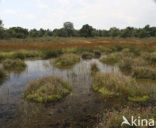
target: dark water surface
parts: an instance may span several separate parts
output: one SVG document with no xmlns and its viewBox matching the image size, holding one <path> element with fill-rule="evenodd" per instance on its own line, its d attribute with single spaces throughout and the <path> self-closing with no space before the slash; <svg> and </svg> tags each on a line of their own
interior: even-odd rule
<svg viewBox="0 0 156 128">
<path fill-rule="evenodd" d="M 97 95 L 96 97 L 94 93 L 91 89 L 92 81 L 90 70 L 90 64 L 94 62 L 98 64 L 101 72 L 113 72 L 120 73 L 120 72 L 117 66 L 111 66 L 105 65 L 101 63 L 96 59 L 86 61 L 82 61 L 70 69 L 65 70 L 61 70 L 57 68 L 53 67 L 49 60 L 38 60 L 26 61 L 27 69 L 19 74 L 10 73 L 8 78 L 4 82 L 0 84 L 0 128 L 91 128 L 99 119 L 100 115 L 103 111 L 112 105 L 108 102 L 107 104 L 101 100 Z M 47 76 L 58 76 L 70 82 L 72 86 L 72 90 L 71 94 L 55 104 L 41 104 L 31 103 L 26 101 L 22 98 L 23 92 L 27 84 L 32 80 L 40 78 Z"/>
</svg>

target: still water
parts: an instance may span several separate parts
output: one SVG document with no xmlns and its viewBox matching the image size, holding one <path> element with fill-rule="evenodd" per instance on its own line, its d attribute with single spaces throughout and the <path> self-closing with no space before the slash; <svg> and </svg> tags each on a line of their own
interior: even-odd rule
<svg viewBox="0 0 156 128">
<path fill-rule="evenodd" d="M 102 101 L 99 97 L 95 95 L 91 88 L 92 83 L 92 79 L 91 75 L 90 68 L 91 63 L 96 62 L 101 72 L 111 72 L 120 73 L 120 72 L 117 66 L 111 66 L 105 65 L 100 62 L 97 59 L 87 60 L 88 61 L 81 60 L 81 62 L 77 64 L 73 67 L 71 69 L 61 70 L 57 68 L 52 65 L 50 60 L 29 60 L 25 61 L 28 67 L 22 72 L 17 74 L 15 73 L 9 73 L 8 78 L 0 84 L 0 128 L 91 128 L 95 123 L 99 121 L 100 114 L 106 109 L 112 105 Z M 24 100 L 22 96 L 25 88 L 27 84 L 31 81 L 46 76 L 58 76 L 70 82 L 72 86 L 72 90 L 71 94 L 55 104 L 47 104 L 31 103 Z"/>
</svg>

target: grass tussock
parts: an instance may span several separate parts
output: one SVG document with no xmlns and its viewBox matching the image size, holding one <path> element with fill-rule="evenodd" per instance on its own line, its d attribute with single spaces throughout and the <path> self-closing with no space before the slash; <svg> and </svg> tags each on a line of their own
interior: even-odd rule
<svg viewBox="0 0 156 128">
<path fill-rule="evenodd" d="M 93 90 L 98 93 L 105 97 L 106 96 L 116 96 L 123 97 L 127 100 L 136 101 L 147 101 L 145 100 L 149 99 L 148 92 L 143 89 L 139 88 L 139 87 L 135 79 L 128 77 L 122 76 L 112 73 L 106 73 L 104 74 L 98 73 L 94 76 L 93 83 Z M 131 100 L 132 99 L 134 100 Z"/>
<path fill-rule="evenodd" d="M 133 77 L 138 78 L 145 79 L 149 79 L 156 80 L 156 68 L 147 66 L 140 66 L 142 67 L 137 66 L 135 67 L 133 67 L 132 74 Z"/>
<path fill-rule="evenodd" d="M 156 52 L 148 53 L 150 52 L 143 52 L 141 55 L 141 56 L 152 64 L 156 64 Z"/>
<path fill-rule="evenodd" d="M 18 71 L 16 72 L 24 70 L 26 67 L 26 65 L 24 61 L 20 59 L 13 59 L 15 60 L 9 59 L 7 59 L 2 62 L 2 63 L 5 70 L 10 71 Z"/>
<path fill-rule="evenodd" d="M 82 58 L 85 59 L 92 59 L 94 56 L 94 54 L 89 52 L 85 52 L 82 54 Z"/>
<path fill-rule="evenodd" d="M 92 63 L 91 66 L 91 74 L 93 75 L 97 73 L 98 71 L 99 73 L 99 69 L 96 63 Z"/>
<path fill-rule="evenodd" d="M 67 95 L 71 92 L 71 87 L 68 82 L 64 81 L 61 79 L 57 77 L 51 76 L 49 77 L 47 77 L 36 80 L 33 81 L 28 84 L 26 89 L 24 93 L 24 96 L 27 100 L 41 103 L 53 102 L 57 101 L 61 99 Z"/>
<path fill-rule="evenodd" d="M 104 112 L 104 116 L 102 120 L 98 125 L 98 126 L 95 127 L 100 128 L 120 128 L 123 121 L 123 116 L 125 116 L 129 122 L 131 122 L 131 118 L 132 116 L 136 119 L 138 119 L 138 115 L 141 119 L 155 119 L 156 115 L 155 110 L 156 112 L 156 108 L 151 108 L 153 107 L 149 106 L 145 108 L 138 107 L 136 108 L 131 107 L 127 106 L 128 107 L 122 107 L 121 106 L 120 111 L 114 109 L 106 112 L 105 114 Z M 121 127 L 124 128 L 130 128 L 133 126 L 129 126 L 125 124 Z M 141 127 L 147 128 L 144 123 L 144 126 Z M 136 122 L 138 125 L 137 121 Z M 139 116 L 138 114 L 139 112 Z"/>
<path fill-rule="evenodd" d="M 72 66 L 78 62 L 80 61 L 80 57 L 78 55 L 72 54 L 63 54 L 63 55 L 55 59 L 54 64 L 56 67 L 63 68 L 67 68 Z"/>
<path fill-rule="evenodd" d="M 120 52 L 115 52 L 117 53 L 112 53 L 107 56 L 108 57 L 103 57 L 103 58 L 99 60 L 102 62 L 108 64 L 114 64 L 120 61 L 123 56 Z"/>
</svg>

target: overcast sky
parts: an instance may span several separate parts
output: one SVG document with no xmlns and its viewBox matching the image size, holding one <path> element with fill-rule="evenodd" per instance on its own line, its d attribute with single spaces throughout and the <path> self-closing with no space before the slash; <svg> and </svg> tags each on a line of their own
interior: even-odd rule
<svg viewBox="0 0 156 128">
<path fill-rule="evenodd" d="M 6 28 L 14 26 L 19 26 L 31 29 L 32 28 L 47 28 L 51 29 L 57 28 L 61 28 L 64 22 L 69 21 L 73 22 L 76 29 L 80 28 L 85 24 L 89 24 L 96 28 L 101 29 L 108 29 L 114 26 L 119 28 L 123 28 L 129 26 L 142 27 L 148 24 L 152 26 L 156 26 L 156 0 L 0 0 L 0 19 L 2 19 L 4 24 Z"/>
</svg>

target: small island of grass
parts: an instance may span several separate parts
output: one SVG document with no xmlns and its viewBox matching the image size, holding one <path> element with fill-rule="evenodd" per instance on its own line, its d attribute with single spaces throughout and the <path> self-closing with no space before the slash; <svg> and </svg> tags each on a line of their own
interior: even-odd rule
<svg viewBox="0 0 156 128">
<path fill-rule="evenodd" d="M 61 68 L 67 68 L 71 67 L 76 64 L 76 63 L 80 61 L 80 57 L 78 55 L 72 54 L 65 54 L 55 59 L 54 64 L 56 67 Z"/>
<path fill-rule="evenodd" d="M 148 100 L 149 99 L 148 92 L 147 92 L 143 89 L 139 87 L 135 79 L 134 79 L 130 77 L 122 76 L 113 73 L 109 73 L 101 74 L 103 73 L 98 73 L 94 76 L 93 81 L 93 90 L 101 95 L 105 97 L 106 96 L 117 96 L 125 98 L 126 100 L 139 102 Z"/>
<path fill-rule="evenodd" d="M 55 102 L 61 99 L 67 95 L 71 92 L 71 87 L 69 83 L 57 77 L 52 76 L 48 76 L 50 77 L 47 77 L 36 80 L 33 81 L 28 84 L 24 94 L 24 96 L 27 100 L 36 102 L 41 103 Z"/>
<path fill-rule="evenodd" d="M 26 65 L 24 61 L 20 59 L 13 59 L 15 60 L 9 59 L 7 59 L 2 62 L 2 63 L 5 70 L 9 71 L 13 71 L 18 72 L 23 71 L 26 67 Z"/>
</svg>

